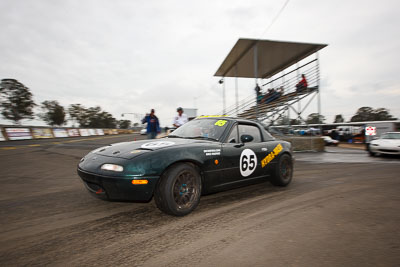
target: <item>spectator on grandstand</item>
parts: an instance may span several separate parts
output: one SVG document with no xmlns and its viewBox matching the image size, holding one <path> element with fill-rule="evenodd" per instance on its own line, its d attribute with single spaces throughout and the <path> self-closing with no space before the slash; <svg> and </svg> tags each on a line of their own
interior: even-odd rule
<svg viewBox="0 0 400 267">
<path fill-rule="evenodd" d="M 299 92 L 307 88 L 308 86 L 308 84 L 306 78 L 304 74 L 302 74 L 302 80 L 298 83 L 296 85 L 296 91 Z"/>
<path fill-rule="evenodd" d="M 270 103 L 276 100 L 282 96 L 283 94 L 283 87 L 280 87 L 279 90 L 271 89 L 268 90 L 268 94 L 266 94 L 263 100 L 263 103 Z"/>
<path fill-rule="evenodd" d="M 261 101 L 260 102 L 262 103 L 269 97 L 271 92 L 273 89 L 269 88 L 271 89 L 268 89 L 266 93 L 262 95 Z"/>
<path fill-rule="evenodd" d="M 261 93 L 261 89 L 257 83 L 255 89 L 256 93 L 256 97 L 257 103 L 260 103 L 263 97 L 263 95 Z"/>
</svg>

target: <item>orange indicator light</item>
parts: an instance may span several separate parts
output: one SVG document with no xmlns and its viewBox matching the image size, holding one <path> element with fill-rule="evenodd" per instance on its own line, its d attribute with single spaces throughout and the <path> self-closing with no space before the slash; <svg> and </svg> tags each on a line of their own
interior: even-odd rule
<svg viewBox="0 0 400 267">
<path fill-rule="evenodd" d="M 214 161 L 216 166 L 217 165 L 219 164 L 219 161 L 217 159 Z"/>
<path fill-rule="evenodd" d="M 137 185 L 143 185 L 148 184 L 148 180 L 132 180 L 132 184 Z"/>
<path fill-rule="evenodd" d="M 96 192 L 96 194 L 100 194 L 104 192 L 100 187 Z"/>
</svg>

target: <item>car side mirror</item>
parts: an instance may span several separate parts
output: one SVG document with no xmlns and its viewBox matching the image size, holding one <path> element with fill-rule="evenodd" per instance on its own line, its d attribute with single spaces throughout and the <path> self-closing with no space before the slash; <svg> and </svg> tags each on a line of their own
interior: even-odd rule
<svg viewBox="0 0 400 267">
<path fill-rule="evenodd" d="M 253 136 L 249 135 L 242 135 L 241 138 L 241 142 L 244 143 L 250 142 L 254 140 Z"/>
</svg>

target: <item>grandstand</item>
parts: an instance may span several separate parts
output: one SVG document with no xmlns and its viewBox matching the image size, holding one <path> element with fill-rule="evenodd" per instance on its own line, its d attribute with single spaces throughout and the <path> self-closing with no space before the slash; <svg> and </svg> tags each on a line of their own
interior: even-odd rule
<svg viewBox="0 0 400 267">
<path fill-rule="evenodd" d="M 261 84 L 261 89 L 258 102 L 256 92 L 240 102 L 222 111 L 226 115 L 258 120 L 268 125 L 272 125 L 278 120 L 284 116 L 290 117 L 290 111 L 294 112 L 295 118 L 304 121 L 303 114 L 304 111 L 317 96 L 318 104 L 318 113 L 320 113 L 320 81 L 318 51 L 328 45 L 321 44 L 275 41 L 269 40 L 243 39 L 239 39 L 219 68 L 214 76 L 220 77 L 251 78 L 255 79 L 255 85 Z M 308 82 L 308 87 L 300 91 L 296 91 L 296 85 L 299 81 L 302 74 L 304 74 Z M 267 95 L 267 89 L 274 90 L 274 94 Z"/>
</svg>

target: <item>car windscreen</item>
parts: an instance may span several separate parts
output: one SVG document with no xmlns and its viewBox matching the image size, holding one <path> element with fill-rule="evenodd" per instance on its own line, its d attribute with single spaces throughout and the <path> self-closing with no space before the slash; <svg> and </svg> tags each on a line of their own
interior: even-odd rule
<svg viewBox="0 0 400 267">
<path fill-rule="evenodd" d="M 400 133 L 387 133 L 383 135 L 382 134 L 381 139 L 400 139 Z"/>
<path fill-rule="evenodd" d="M 213 119 L 199 119 L 193 120 L 181 126 L 170 134 L 168 137 L 171 138 L 186 138 L 201 139 L 205 139 L 219 141 L 227 128 L 229 124 L 229 120 L 219 119 Z"/>
</svg>

